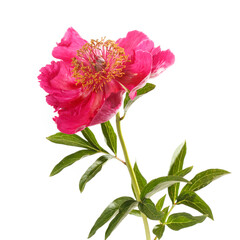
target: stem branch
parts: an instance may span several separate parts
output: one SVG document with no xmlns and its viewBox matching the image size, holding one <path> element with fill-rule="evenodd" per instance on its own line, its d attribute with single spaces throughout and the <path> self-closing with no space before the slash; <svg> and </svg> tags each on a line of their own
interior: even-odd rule
<svg viewBox="0 0 240 240">
<path fill-rule="evenodd" d="M 131 164 L 126 147 L 122 134 L 120 120 L 121 122 L 119 111 L 116 116 L 116 124 L 118 136 L 121 144 L 125 159 L 126 164 L 130 175 L 134 192 L 136 196 L 137 201 L 139 202 L 141 201 L 140 196 L 140 190 L 139 186 L 137 182 L 136 176 L 131 165 Z M 150 240 L 150 234 L 149 227 L 148 223 L 147 218 L 144 214 L 141 213 L 142 218 L 143 220 L 146 236 L 146 240 Z"/>
<path fill-rule="evenodd" d="M 121 162 L 126 165 L 126 162 L 116 156 L 114 156 L 115 158 Z"/>
</svg>

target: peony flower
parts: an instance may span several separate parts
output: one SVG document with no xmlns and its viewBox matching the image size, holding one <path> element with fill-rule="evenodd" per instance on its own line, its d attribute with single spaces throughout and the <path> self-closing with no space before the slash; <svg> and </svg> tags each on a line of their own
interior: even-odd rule
<svg viewBox="0 0 240 240">
<path fill-rule="evenodd" d="M 54 61 L 40 69 L 41 74 L 37 77 L 40 81 L 40 85 L 48 94 L 46 98 L 48 104 L 54 107 L 58 114 L 54 119 L 59 130 L 64 133 L 71 134 L 78 132 L 89 126 L 105 122 L 112 118 L 116 114 L 122 103 L 123 94 L 128 91 L 131 99 L 134 99 L 137 90 L 145 85 L 148 79 L 157 76 L 168 67 L 174 63 L 174 56 L 169 50 L 161 51 L 160 47 L 154 47 L 154 43 L 143 33 L 138 31 L 130 31 L 125 38 L 121 38 L 116 41 L 101 39 L 88 42 L 80 37 L 78 33 L 73 28 L 69 28 L 62 39 L 53 50 L 52 55 L 61 60 L 56 62 Z"/>
</svg>

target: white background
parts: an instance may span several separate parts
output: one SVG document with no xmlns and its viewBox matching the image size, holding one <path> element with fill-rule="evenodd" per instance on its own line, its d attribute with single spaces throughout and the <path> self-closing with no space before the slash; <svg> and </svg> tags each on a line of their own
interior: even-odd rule
<svg viewBox="0 0 240 240">
<path fill-rule="evenodd" d="M 160 76 L 150 80 L 158 86 L 153 92 L 141 99 L 132 106 L 122 126 L 132 162 L 137 160 L 139 167 L 148 180 L 167 174 L 173 152 L 178 145 L 186 139 L 188 150 L 184 167 L 195 165 L 189 179 L 200 171 L 210 168 L 223 168 L 233 173 L 218 180 L 198 193 L 211 207 L 215 218 L 214 222 L 208 219 L 204 223 L 176 232 L 166 229 L 163 240 L 177 239 L 238 239 L 239 192 L 239 143 L 240 129 L 239 60 L 240 52 L 239 21 L 240 23 L 238 0 L 207 0 L 195 1 L 191 0 L 105 1 L 49 1 L 1 1 L 0 8 L 1 36 L 0 40 L 1 82 L 1 125 L 0 210 L 0 239 L 7 240 L 23 239 L 28 240 L 84 240 L 96 219 L 102 211 L 113 199 L 125 195 L 131 195 L 130 180 L 124 165 L 114 159 L 105 165 L 103 169 L 86 187 L 82 195 L 78 189 L 79 179 L 96 157 L 86 158 L 76 163 L 53 178 L 48 177 L 51 170 L 63 157 L 77 150 L 73 147 L 61 146 L 49 142 L 44 138 L 58 131 L 52 119 L 54 110 L 45 102 L 45 93 L 39 86 L 37 77 L 40 69 L 52 60 L 51 52 L 56 43 L 60 41 L 68 27 L 73 27 L 87 40 L 99 38 L 103 36 L 115 40 L 126 35 L 128 31 L 137 29 L 145 33 L 158 45 L 165 49 L 170 48 L 177 58 L 175 64 Z M 133 216 L 128 216 L 113 233 L 109 239 L 145 239 L 142 220 Z M 99 125 L 92 128 L 98 137 L 100 143 L 104 144 Z M 92 239 L 104 239 L 105 225 Z M 178 210 L 198 215 L 197 212 L 185 207 Z M 154 199 L 160 198 L 160 192 Z M 152 228 L 155 222 L 150 222 Z"/>
</svg>

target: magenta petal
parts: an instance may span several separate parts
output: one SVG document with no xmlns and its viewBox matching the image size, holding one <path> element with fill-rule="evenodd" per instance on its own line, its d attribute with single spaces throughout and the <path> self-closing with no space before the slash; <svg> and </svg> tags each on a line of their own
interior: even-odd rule
<svg viewBox="0 0 240 240">
<path fill-rule="evenodd" d="M 66 63 L 62 61 L 56 62 L 52 61 L 51 63 L 40 69 L 41 74 L 37 77 L 40 81 L 40 85 L 46 92 L 51 93 L 56 90 L 69 90 L 76 89 L 76 81 L 72 76 L 71 67 L 70 69 L 70 64 L 66 64 Z"/>
<path fill-rule="evenodd" d="M 121 38 L 116 41 L 116 42 L 120 47 L 124 48 L 126 55 L 132 55 L 133 51 L 141 42 L 148 39 L 148 38 L 144 33 L 134 30 L 136 31 L 132 31 L 128 32 L 126 37 L 125 38 Z"/>
<path fill-rule="evenodd" d="M 162 51 L 161 51 L 160 47 L 156 48 L 152 51 L 153 56 L 153 60 L 152 69 L 151 77 L 155 77 L 157 76 L 166 69 L 170 66 L 175 62 L 175 57 L 171 51 L 170 50 Z"/>
<path fill-rule="evenodd" d="M 146 51 L 148 52 L 152 52 L 153 48 L 154 48 L 154 44 L 152 40 L 148 39 L 146 39 L 139 43 L 135 49 L 135 51 L 140 50 Z"/>
<path fill-rule="evenodd" d="M 123 77 L 118 79 L 119 82 L 126 87 L 130 91 L 129 95 L 132 100 L 136 95 L 136 92 L 138 89 L 143 87 L 146 83 L 150 76 L 152 65 L 152 57 L 150 53 L 139 50 L 135 52 L 135 59 L 133 63 L 127 66 L 125 74 Z"/>
<path fill-rule="evenodd" d="M 61 59 L 68 62 L 72 61 L 72 58 L 76 56 L 76 53 L 87 41 L 81 38 L 79 34 L 72 28 L 69 28 L 62 39 L 61 38 L 61 42 L 56 45 L 58 46 L 54 48 L 52 52 L 52 55 L 56 58 Z"/>
<path fill-rule="evenodd" d="M 69 134 L 73 134 L 77 132 L 82 130 L 88 126 L 100 107 L 103 103 L 104 99 L 102 91 L 98 93 L 94 92 L 90 92 L 89 95 L 84 98 L 74 107 L 59 110 L 58 113 L 59 113 L 59 117 L 55 117 L 54 120 L 56 123 L 59 130 L 64 133 Z"/>
<path fill-rule="evenodd" d="M 121 85 L 117 82 L 114 80 L 112 80 L 112 81 L 105 85 L 105 92 L 108 95 L 105 100 L 98 112 L 92 120 L 91 123 L 91 125 L 93 125 L 105 122 L 112 118 L 117 112 L 120 107 L 121 107 L 122 101 L 122 97 L 125 92 L 125 91 Z"/>
<path fill-rule="evenodd" d="M 59 130 L 64 133 L 71 134 L 75 133 L 82 130 L 87 127 L 90 126 L 108 121 L 111 118 L 115 115 L 117 111 L 120 107 L 122 102 L 122 97 L 125 91 L 121 85 L 117 81 L 112 80 L 111 82 L 107 83 L 104 87 L 103 91 L 93 92 L 89 92 L 89 94 L 80 99 L 77 105 L 73 107 L 62 109 L 58 111 L 60 117 L 55 117 L 55 121 Z"/>
<path fill-rule="evenodd" d="M 72 78 L 71 73 L 70 65 L 62 61 L 58 62 L 56 62 L 52 61 L 51 64 L 47 65 L 44 67 L 40 69 L 41 74 L 37 77 L 40 81 L 40 85 L 49 95 L 47 96 L 47 100 L 48 104 L 52 105 L 56 109 L 57 109 L 64 107 L 69 106 L 74 103 L 73 102 L 77 100 L 81 94 L 82 94 L 80 89 L 76 86 L 76 82 L 74 78 Z"/>
</svg>

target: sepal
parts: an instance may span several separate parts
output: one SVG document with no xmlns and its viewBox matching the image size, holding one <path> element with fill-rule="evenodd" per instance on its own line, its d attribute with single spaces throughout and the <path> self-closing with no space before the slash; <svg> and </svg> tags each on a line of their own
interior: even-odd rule
<svg viewBox="0 0 240 240">
<path fill-rule="evenodd" d="M 156 87 L 155 85 L 150 83 L 146 83 L 146 85 L 144 87 L 137 90 L 137 94 L 136 96 L 132 101 L 130 98 L 128 93 L 127 92 L 124 100 L 124 102 L 123 106 L 124 108 L 124 113 L 125 115 L 131 105 L 139 98 L 145 94 L 151 91 Z"/>
</svg>

